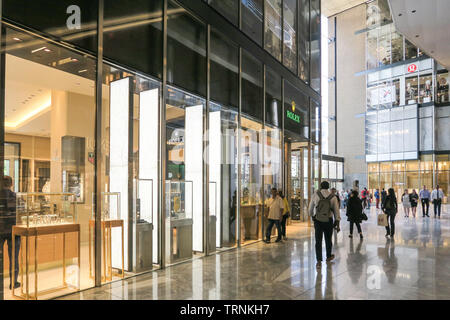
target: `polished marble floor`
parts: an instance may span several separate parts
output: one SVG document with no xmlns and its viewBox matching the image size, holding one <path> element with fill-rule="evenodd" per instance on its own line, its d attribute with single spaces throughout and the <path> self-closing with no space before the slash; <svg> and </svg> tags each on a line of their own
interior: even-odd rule
<svg viewBox="0 0 450 320">
<path fill-rule="evenodd" d="M 288 240 L 282 243 L 266 244 L 262 242 L 170 267 L 166 269 L 139 276 L 60 298 L 63 299 L 127 299 L 131 300 L 162 299 L 229 299 L 233 300 L 250 299 L 301 299 L 305 300 L 316 299 L 450 299 L 450 206 L 447 205 L 440 219 L 428 218 L 423 218 L 420 213 L 417 218 L 404 218 L 403 213 L 399 212 L 396 218 L 396 232 L 394 240 L 386 240 L 384 228 L 376 225 L 376 209 L 372 207 L 368 215 L 370 219 L 362 224 L 364 238 L 361 242 L 356 233 L 353 239 L 349 239 L 349 227 L 344 214 L 340 232 L 334 235 L 334 252 L 336 256 L 334 263 L 326 264 L 318 271 L 315 266 L 315 258 L 313 229 L 304 224 L 292 224 L 288 230 Z"/>
</svg>

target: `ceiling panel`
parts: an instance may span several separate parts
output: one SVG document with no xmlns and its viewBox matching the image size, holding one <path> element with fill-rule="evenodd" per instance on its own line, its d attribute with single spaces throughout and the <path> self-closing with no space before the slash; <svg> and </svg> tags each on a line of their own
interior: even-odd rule
<svg viewBox="0 0 450 320">
<path fill-rule="evenodd" d="M 366 0 L 322 0 L 321 5 L 322 14 L 327 17 L 329 17 L 356 6 L 362 4 L 366 2 Z"/>
<path fill-rule="evenodd" d="M 389 0 L 393 18 L 397 30 L 407 38 L 411 42 L 418 47 L 428 55 L 432 57 L 448 68 L 450 67 L 450 7 L 450 0 Z"/>
</svg>

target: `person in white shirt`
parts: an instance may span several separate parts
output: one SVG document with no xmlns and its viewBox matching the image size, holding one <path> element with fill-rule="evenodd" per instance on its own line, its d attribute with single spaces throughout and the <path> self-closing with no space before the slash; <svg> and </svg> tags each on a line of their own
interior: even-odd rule
<svg viewBox="0 0 450 320">
<path fill-rule="evenodd" d="M 340 211 L 337 199 L 329 190 L 329 184 L 327 181 L 323 181 L 320 186 L 321 190 L 319 190 L 313 194 L 309 207 L 309 215 L 313 218 L 315 231 L 315 239 L 316 243 L 315 246 L 317 263 L 315 267 L 320 268 L 322 261 L 322 238 L 325 237 L 326 253 L 327 257 L 326 261 L 328 262 L 334 259 L 334 254 L 332 254 L 332 242 L 333 226 L 339 231 Z M 333 215 L 335 220 L 333 225 Z"/>
<path fill-rule="evenodd" d="M 433 190 L 431 194 L 431 199 L 433 204 L 434 210 L 434 217 L 438 216 L 440 219 L 442 200 L 444 196 L 442 189 L 439 189 L 439 184 L 438 186 L 437 184 L 436 189 Z"/>
<path fill-rule="evenodd" d="M 263 242 L 270 243 L 270 237 L 273 226 L 275 224 L 277 231 L 277 238 L 276 242 L 281 242 L 281 236 L 282 232 L 280 223 L 283 215 L 284 204 L 283 200 L 279 195 L 276 188 L 272 188 L 271 192 L 273 196 L 266 201 L 266 205 L 269 211 L 268 214 L 268 226 L 266 232 L 266 238 Z"/>
</svg>

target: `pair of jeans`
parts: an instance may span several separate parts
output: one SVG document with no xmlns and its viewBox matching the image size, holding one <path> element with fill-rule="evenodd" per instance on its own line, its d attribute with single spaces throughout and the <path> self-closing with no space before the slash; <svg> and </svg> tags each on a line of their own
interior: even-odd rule
<svg viewBox="0 0 450 320">
<path fill-rule="evenodd" d="M 4 234 L 0 235 L 0 245 L 4 245 L 5 239 L 7 242 L 8 249 L 9 265 L 9 269 L 10 281 L 11 287 L 13 284 L 11 280 L 12 280 L 12 234 Z M 15 260 L 15 265 L 14 269 L 15 273 L 14 278 L 14 283 L 17 283 L 19 272 L 19 254 L 21 241 L 19 236 L 15 236 L 15 250 L 14 254 Z"/>
<path fill-rule="evenodd" d="M 423 214 L 423 216 L 428 215 L 429 209 L 429 199 L 427 198 L 425 199 L 421 199 L 422 208 Z M 425 209 L 425 205 L 426 207 L 426 212 Z"/>
<path fill-rule="evenodd" d="M 284 237 L 286 237 L 286 222 L 289 216 L 289 213 L 285 213 L 287 214 L 283 215 L 281 222 L 281 235 Z"/>
<path fill-rule="evenodd" d="M 440 218 L 441 212 L 441 206 L 442 200 L 440 199 L 435 199 L 433 202 L 434 212 L 434 216 L 438 215 Z"/>
<path fill-rule="evenodd" d="M 277 240 L 281 240 L 281 231 L 280 220 L 268 219 L 268 226 L 266 232 L 266 240 L 269 241 L 270 241 L 271 233 L 274 223 L 277 229 Z"/>
<path fill-rule="evenodd" d="M 328 222 L 322 222 L 315 219 L 314 218 L 315 238 L 316 244 L 315 242 L 316 257 L 317 261 L 322 261 L 322 240 L 323 236 L 325 237 L 326 255 L 327 258 L 330 258 L 332 253 L 332 244 L 333 224 L 333 220 L 331 217 Z"/>
<path fill-rule="evenodd" d="M 387 235 L 394 236 L 395 232 L 395 219 L 396 213 L 387 213 L 388 226 L 386 226 L 386 231 Z"/>
<path fill-rule="evenodd" d="M 358 231 L 358 233 L 362 233 L 361 227 L 359 222 L 355 222 L 351 221 L 350 224 L 350 234 L 353 234 L 353 227 L 355 223 Z"/>
</svg>

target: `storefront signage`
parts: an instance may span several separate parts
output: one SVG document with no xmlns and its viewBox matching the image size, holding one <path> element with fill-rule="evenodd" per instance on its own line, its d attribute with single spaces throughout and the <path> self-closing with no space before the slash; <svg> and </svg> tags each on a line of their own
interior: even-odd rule
<svg viewBox="0 0 450 320">
<path fill-rule="evenodd" d="M 292 111 L 288 110 L 286 110 L 286 114 L 287 118 L 288 118 L 300 124 L 300 115 L 295 114 L 295 105 L 296 107 L 295 101 L 292 101 L 291 105 L 292 109 Z"/>
<path fill-rule="evenodd" d="M 418 68 L 416 64 L 410 64 L 409 66 L 408 64 L 407 71 L 410 73 L 416 72 Z"/>
</svg>

